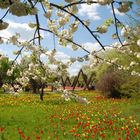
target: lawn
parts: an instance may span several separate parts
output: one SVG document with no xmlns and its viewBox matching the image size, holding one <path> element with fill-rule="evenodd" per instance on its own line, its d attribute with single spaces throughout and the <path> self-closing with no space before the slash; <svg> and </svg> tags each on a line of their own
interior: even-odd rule
<svg viewBox="0 0 140 140">
<path fill-rule="evenodd" d="M 43 102 L 39 100 L 39 95 L 27 94 L 23 94 L 17 97 L 9 95 L 0 94 L 0 140 L 86 140 L 84 139 L 90 140 L 94 139 L 95 140 L 140 140 L 140 101 L 137 99 L 107 99 L 95 92 L 84 91 L 84 92 L 81 91 L 76 93 L 87 98 L 90 102 L 88 105 L 77 103 L 73 100 L 74 101 L 66 101 L 58 94 L 51 94 L 45 95 Z"/>
</svg>

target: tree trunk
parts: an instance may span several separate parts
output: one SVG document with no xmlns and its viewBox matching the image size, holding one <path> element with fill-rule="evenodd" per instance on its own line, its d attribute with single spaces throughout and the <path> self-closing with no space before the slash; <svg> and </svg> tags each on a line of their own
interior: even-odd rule
<svg viewBox="0 0 140 140">
<path fill-rule="evenodd" d="M 40 97 L 40 98 L 43 102 L 44 90 L 44 84 L 41 88 Z"/>
<path fill-rule="evenodd" d="M 51 86 L 51 92 L 55 91 L 54 90 L 54 86 Z"/>
<path fill-rule="evenodd" d="M 61 77 L 62 84 L 64 91 L 65 89 L 65 83 L 63 79 L 63 77 Z"/>
<path fill-rule="evenodd" d="M 33 93 L 37 93 L 37 91 L 36 87 L 33 87 Z"/>
</svg>

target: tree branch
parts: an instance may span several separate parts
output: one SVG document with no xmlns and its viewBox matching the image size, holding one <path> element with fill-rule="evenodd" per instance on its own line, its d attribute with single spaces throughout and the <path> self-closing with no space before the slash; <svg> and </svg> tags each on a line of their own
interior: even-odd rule
<svg viewBox="0 0 140 140">
<path fill-rule="evenodd" d="M 50 3 L 50 5 L 65 12 L 69 14 L 81 23 L 89 32 L 93 37 L 99 44 L 104 50 L 105 50 L 104 46 L 102 44 L 96 36 L 97 35 L 94 35 L 91 29 L 86 25 L 84 23 L 79 17 L 72 13 L 68 11 L 62 7 L 53 3 Z"/>
<path fill-rule="evenodd" d="M 65 38 L 62 38 L 72 43 L 77 46 L 83 50 L 88 53 L 89 56 L 90 52 L 84 48 L 82 47 L 83 46 L 69 39 Z M 91 55 L 95 56 L 94 57 L 99 59 L 103 61 L 105 61 L 118 67 L 121 67 L 115 63 L 112 62 L 108 60 L 106 60 L 100 57 L 95 53 Z M 57 37 L 58 35 L 49 30 L 42 28 L 40 28 L 40 30 L 46 31 L 56 35 Z M 102 50 L 101 48 L 98 52 Z"/>
<path fill-rule="evenodd" d="M 9 9 L 8 9 L 0 20 L 3 20 L 5 18 L 9 11 Z"/>
<path fill-rule="evenodd" d="M 37 26 L 36 30 L 37 28 L 38 37 L 38 41 L 39 45 L 41 45 L 41 41 L 40 37 L 41 37 L 39 28 L 40 26 L 40 24 L 38 14 L 35 14 L 35 17 Z M 33 9 L 34 7 L 34 6 L 31 0 L 28 0 L 28 1 L 30 4 Z"/>
<path fill-rule="evenodd" d="M 114 8 L 114 4 L 113 3 L 115 2 L 112 2 L 111 5 L 114 18 L 115 26 L 116 34 L 118 39 L 122 46 L 123 46 L 123 44 L 120 38 L 118 31 L 117 23 L 118 19 L 117 20 Z"/>
<path fill-rule="evenodd" d="M 88 2 L 82 1 L 77 1 L 79 2 L 74 2 L 66 5 L 63 7 L 62 8 L 66 9 L 66 8 L 76 5 L 86 4 Z M 92 1 L 90 2 L 89 3 L 89 4 L 93 4 L 93 3 L 97 4 L 97 1 Z"/>
<path fill-rule="evenodd" d="M 67 38 L 62 37 L 64 38 L 62 39 L 68 40 L 66 41 L 70 42 L 79 47 L 83 50 L 88 53 L 90 53 L 90 52 L 77 43 L 76 43 L 73 41 Z M 42 28 L 39 29 L 45 31 L 46 31 L 56 35 L 57 36 L 59 35 L 55 33 L 54 33 L 50 30 Z"/>
</svg>

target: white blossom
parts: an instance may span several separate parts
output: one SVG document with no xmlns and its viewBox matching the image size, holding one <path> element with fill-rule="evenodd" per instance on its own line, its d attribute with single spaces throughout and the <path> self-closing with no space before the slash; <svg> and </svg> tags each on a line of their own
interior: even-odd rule
<svg viewBox="0 0 140 140">
<path fill-rule="evenodd" d="M 59 23 L 60 27 L 64 26 L 66 23 L 67 22 L 65 18 L 64 17 L 60 17 L 59 19 Z"/>
<path fill-rule="evenodd" d="M 33 70 L 34 66 L 33 62 L 32 64 L 31 62 L 29 65 L 29 71 L 32 70 Z"/>
<path fill-rule="evenodd" d="M 77 57 L 77 61 L 82 62 L 84 61 L 84 59 L 80 57 Z"/>
<path fill-rule="evenodd" d="M 58 28 L 55 20 L 50 20 L 52 21 L 48 21 L 48 26 L 52 32 L 54 32 L 56 35 L 58 31 Z"/>
<path fill-rule="evenodd" d="M 137 44 L 140 48 L 140 39 L 138 41 L 137 39 Z"/>
<path fill-rule="evenodd" d="M 89 20 L 85 20 L 87 21 L 84 21 L 84 25 L 89 26 L 90 25 L 90 21 Z"/>
<path fill-rule="evenodd" d="M 43 15 L 47 18 L 50 18 L 52 14 L 52 10 L 50 9 L 51 10 L 47 10 L 47 12 Z"/>
<path fill-rule="evenodd" d="M 74 44 L 72 44 L 72 48 L 74 51 L 78 49 L 78 47 Z"/>
<path fill-rule="evenodd" d="M 0 44 L 3 44 L 4 42 L 5 41 L 1 38 L 3 37 L 0 37 Z"/>
<path fill-rule="evenodd" d="M 18 95 L 19 97 L 19 93 L 17 92 L 12 92 L 13 96 L 17 97 Z"/>
<path fill-rule="evenodd" d="M 87 55 L 85 55 L 84 58 L 85 61 L 89 61 L 89 56 Z"/>
<path fill-rule="evenodd" d="M 71 57 L 70 60 L 73 64 L 76 60 L 76 58 Z"/>
<path fill-rule="evenodd" d="M 12 4 L 9 9 L 9 12 L 13 14 L 13 15 L 20 16 L 26 16 L 30 13 L 28 12 L 30 8 L 29 5 L 21 2 L 16 2 Z"/>
<path fill-rule="evenodd" d="M 14 36 L 10 37 L 10 43 L 12 43 L 14 45 L 18 45 L 18 40 L 19 36 L 17 35 L 12 35 Z"/>
<path fill-rule="evenodd" d="M 118 59 L 119 58 L 114 58 L 112 61 L 111 59 L 111 63 L 116 63 Z"/>
<path fill-rule="evenodd" d="M 137 53 L 136 57 L 139 58 L 140 58 L 140 53 Z"/>
<path fill-rule="evenodd" d="M 121 35 L 125 37 L 128 37 L 131 31 L 131 28 L 128 26 L 124 27 L 123 28 L 121 31 Z"/>
<path fill-rule="evenodd" d="M 30 8 L 29 12 L 27 13 L 31 15 L 36 15 L 38 11 L 36 8 Z"/>
<path fill-rule="evenodd" d="M 89 104 L 89 101 L 85 98 L 77 96 L 76 99 L 77 102 L 84 104 Z"/>
<path fill-rule="evenodd" d="M 92 0 L 85 0 L 85 3 L 86 1 L 88 5 L 91 5 Z"/>
<path fill-rule="evenodd" d="M 97 27 L 97 31 L 102 34 L 102 33 L 106 33 L 108 28 L 108 27 L 104 25 L 100 27 Z"/>
<path fill-rule="evenodd" d="M 77 31 L 78 27 L 79 23 L 80 25 L 79 21 L 76 21 L 70 25 L 70 31 L 73 33 Z"/>
<path fill-rule="evenodd" d="M 133 60 L 130 64 L 130 66 L 134 66 L 138 64 L 134 61 Z"/>
<path fill-rule="evenodd" d="M 137 74 L 136 71 L 133 70 L 131 73 L 131 75 L 136 75 Z"/>
<path fill-rule="evenodd" d="M 0 30 L 3 30 L 5 29 L 10 25 L 6 22 L 0 21 Z"/>
<path fill-rule="evenodd" d="M 130 70 L 130 67 L 125 68 L 128 70 Z"/>
<path fill-rule="evenodd" d="M 34 28 L 38 25 L 35 23 L 31 23 L 31 22 L 27 25 L 31 28 Z"/>
<path fill-rule="evenodd" d="M 13 70 L 15 69 L 11 68 L 13 69 L 8 69 L 7 74 L 9 76 L 11 76 L 13 74 Z"/>
<path fill-rule="evenodd" d="M 124 13 L 128 12 L 130 9 L 130 3 L 128 2 L 122 2 L 120 5 L 120 7 L 118 9 L 119 12 Z"/>
<path fill-rule="evenodd" d="M 10 1 L 8 0 L 4 0 L 0 1 L 0 8 L 5 9 L 9 7 L 10 5 Z M 20 1 L 18 0 L 11 0 L 12 3 Z"/>
<path fill-rule="evenodd" d="M 97 0 L 98 3 L 102 5 L 106 5 L 112 3 L 114 1 L 112 0 Z"/>
</svg>

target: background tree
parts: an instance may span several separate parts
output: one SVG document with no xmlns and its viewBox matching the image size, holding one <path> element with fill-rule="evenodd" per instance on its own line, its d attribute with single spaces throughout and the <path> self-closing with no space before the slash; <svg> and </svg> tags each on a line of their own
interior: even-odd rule
<svg viewBox="0 0 140 140">
<path fill-rule="evenodd" d="M 1 55 L 0 56 L 0 87 L 2 87 L 2 85 L 6 82 L 8 82 L 8 79 L 7 72 L 10 67 L 10 62 L 8 57 Z"/>
</svg>

